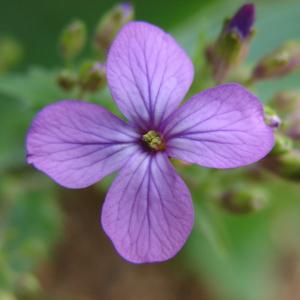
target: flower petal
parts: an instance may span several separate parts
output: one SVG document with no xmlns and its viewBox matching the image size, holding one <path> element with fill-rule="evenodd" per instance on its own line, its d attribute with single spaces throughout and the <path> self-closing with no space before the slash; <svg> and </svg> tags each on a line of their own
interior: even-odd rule
<svg viewBox="0 0 300 300">
<path fill-rule="evenodd" d="M 192 163 L 196 163 L 202 166 L 216 168 L 232 168 L 247 165 L 255 162 L 259 160 L 269 153 L 273 146 L 274 140 L 272 129 L 264 123 L 264 117 L 263 108 L 258 98 L 241 86 L 237 84 L 225 84 L 207 90 L 194 96 L 194 97 L 181 107 L 165 122 L 165 126 L 163 132 L 167 142 L 168 155 Z"/>
<path fill-rule="evenodd" d="M 181 249 L 190 233 L 193 225 L 194 217 L 194 213 L 190 193 L 181 178 L 177 175 L 165 154 L 161 152 L 155 155 L 144 153 L 140 153 L 134 156 L 121 170 L 118 176 L 113 183 L 107 195 L 102 212 L 102 224 L 105 231 L 111 239 L 120 255 L 129 261 L 136 263 L 145 263 L 163 261 L 172 257 Z"/>
<path fill-rule="evenodd" d="M 48 106 L 38 113 L 32 124 L 27 137 L 27 157 L 28 163 L 32 163 L 36 168 L 44 172 L 52 178 L 58 183 L 66 187 L 73 188 L 81 188 L 86 187 L 98 181 L 105 176 L 120 168 L 138 147 L 134 143 L 138 137 L 137 133 L 124 122 L 103 108 L 97 105 L 73 100 L 66 100 Z"/>
<path fill-rule="evenodd" d="M 122 112 L 129 120 L 134 122 L 143 129 L 154 129 L 158 124 L 175 110 L 184 97 L 192 82 L 194 72 L 192 63 L 185 53 L 171 36 L 157 27 L 144 22 L 131 22 L 120 31 L 112 45 L 108 55 L 107 66 L 107 76 L 108 82 L 112 95 Z"/>
</svg>

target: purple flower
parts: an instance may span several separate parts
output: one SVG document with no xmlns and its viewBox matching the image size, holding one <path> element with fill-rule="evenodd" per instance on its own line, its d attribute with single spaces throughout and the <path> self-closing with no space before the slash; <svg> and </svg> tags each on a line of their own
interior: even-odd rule
<svg viewBox="0 0 300 300">
<path fill-rule="evenodd" d="M 246 38 L 250 35 L 255 19 L 255 5 L 253 4 L 246 4 L 240 8 L 233 17 L 230 21 L 228 25 L 227 30 L 230 31 L 234 30 L 239 34 L 241 38 L 245 39 Z"/>
<path fill-rule="evenodd" d="M 107 59 L 107 76 L 109 88 L 116 103 L 129 122 L 125 122 L 98 105 L 72 100 L 65 100 L 48 106 L 38 113 L 33 122 L 27 138 L 28 162 L 54 179 L 57 183 L 69 188 L 83 188 L 93 184 L 112 172 L 119 170 L 118 175 L 109 190 L 103 206 L 101 220 L 103 228 L 112 241 L 119 254 L 131 262 L 138 263 L 163 261 L 172 257 L 182 248 L 192 229 L 194 218 L 194 212 L 190 193 L 182 179 L 178 176 L 169 160 L 172 157 L 206 167 L 225 169 L 244 166 L 255 162 L 265 156 L 273 148 L 274 139 L 272 129 L 265 125 L 262 105 L 257 98 L 238 84 L 224 84 L 197 94 L 180 107 L 179 105 L 192 83 L 194 71 L 191 61 L 171 36 L 154 26 L 143 22 L 131 22 L 121 30 L 112 45 Z"/>
</svg>

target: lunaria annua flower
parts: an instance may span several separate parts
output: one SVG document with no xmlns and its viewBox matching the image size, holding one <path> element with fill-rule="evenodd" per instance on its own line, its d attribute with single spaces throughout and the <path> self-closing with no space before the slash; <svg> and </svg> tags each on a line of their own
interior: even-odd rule
<svg viewBox="0 0 300 300">
<path fill-rule="evenodd" d="M 98 105 L 74 100 L 66 100 L 49 105 L 36 115 L 27 137 L 27 152 L 28 162 L 44 172 L 62 186 L 70 188 L 83 188 L 93 184 L 114 171 L 120 171 L 109 190 L 102 209 L 101 223 L 120 255 L 131 262 L 140 263 L 164 261 L 172 257 L 181 249 L 191 232 L 194 220 L 194 212 L 190 193 L 184 182 L 176 173 L 168 158 L 171 157 L 206 167 L 225 169 L 244 166 L 255 162 L 265 156 L 273 146 L 274 140 L 272 129 L 265 124 L 262 106 L 258 98 L 237 84 L 224 84 L 197 94 L 180 107 L 179 105 L 192 83 L 194 72 L 192 62 L 172 37 L 155 26 L 142 22 L 131 22 L 120 31 L 110 49 L 107 62 L 107 80 L 112 95 L 122 113 L 127 117 L 127 123 Z"/>
</svg>

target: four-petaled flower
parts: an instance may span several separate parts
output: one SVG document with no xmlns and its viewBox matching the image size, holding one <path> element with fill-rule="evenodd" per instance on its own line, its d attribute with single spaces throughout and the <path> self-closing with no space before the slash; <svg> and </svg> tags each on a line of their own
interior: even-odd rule
<svg viewBox="0 0 300 300">
<path fill-rule="evenodd" d="M 138 263 L 163 261 L 172 257 L 181 249 L 190 233 L 194 222 L 194 212 L 190 193 L 184 182 L 175 172 L 169 157 L 211 168 L 233 168 L 248 165 L 264 157 L 272 149 L 274 141 L 272 129 L 265 125 L 262 105 L 258 98 L 237 84 L 224 84 L 197 94 L 180 107 L 179 105 L 192 83 L 194 72 L 192 62 L 171 36 L 154 26 L 143 22 L 131 22 L 120 31 L 110 49 L 107 61 L 107 78 L 110 91 L 119 108 L 129 121 L 127 123 L 98 105 L 74 100 L 66 100 L 46 106 L 35 118 L 27 136 L 27 152 L 28 162 L 44 172 L 61 185 L 70 188 L 83 188 L 93 184 L 114 171 L 121 170 L 109 190 L 102 209 L 101 223 L 120 255 L 131 262 Z"/>
</svg>

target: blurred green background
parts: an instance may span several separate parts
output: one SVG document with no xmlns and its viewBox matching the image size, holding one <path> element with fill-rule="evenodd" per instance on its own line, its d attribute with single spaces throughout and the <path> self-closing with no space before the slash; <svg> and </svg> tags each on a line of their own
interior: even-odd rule
<svg viewBox="0 0 300 300">
<path fill-rule="evenodd" d="M 78 17 L 87 24 L 89 38 L 93 33 L 97 22 L 117 1 L 90 0 L 85 2 L 77 0 L 51 1 L 26 0 L 0 0 L 0 37 L 13 36 L 22 46 L 22 59 L 16 67 L 0 75 L 0 258 L 0 300 L 48 300 L 96 300 L 103 299 L 120 300 L 176 299 L 231 300 L 300 300 L 300 190 L 299 181 L 280 177 L 257 166 L 231 171 L 213 171 L 196 167 L 178 167 L 192 191 L 197 217 L 193 233 L 184 249 L 177 257 L 166 263 L 142 266 L 129 265 L 118 256 L 98 224 L 99 212 L 107 189 L 113 177 L 109 177 L 94 187 L 78 191 L 69 191 L 57 186 L 42 174 L 25 164 L 24 140 L 32 118 L 36 111 L 47 104 L 74 95 L 58 88 L 55 77 L 64 64 L 58 52 L 58 38 L 64 26 Z M 220 31 L 224 18 L 232 15 L 244 1 L 201 0 L 133 1 L 137 19 L 149 21 L 171 32 L 193 58 L 198 61 L 208 43 L 214 40 Z M 253 1 L 257 6 L 256 34 L 243 70 L 248 71 L 257 60 L 285 41 L 300 38 L 300 1 L 294 0 Z M 262 209 L 248 214 L 237 214 L 224 210 L 220 205 L 220 195 L 232 188 L 257 194 L 265 200 Z M 250 88 L 266 103 L 280 90 L 300 90 L 300 77 L 298 72 L 278 80 L 263 81 Z M 90 96 L 90 100 L 115 110 L 107 89 Z M 80 57 L 89 56 L 89 44 Z M 199 65 L 206 63 L 201 59 Z M 205 73 L 202 81 L 206 83 Z"/>
<path fill-rule="evenodd" d="M 115 4 L 121 2 L 116 0 L 105 1 L 89 0 L 88 3 L 81 1 L 66 0 L 62 1 L 45 1 L 31 0 L 26 2 L 14 0 L 15 1 L 3 1 L 1 12 L 1 32 L 15 35 L 28 51 L 26 51 L 26 59 L 23 61 L 25 66 L 36 64 L 42 64 L 46 66 L 53 66 L 57 65 L 59 58 L 57 48 L 57 38 L 60 33 L 64 25 L 72 19 L 79 18 L 85 21 L 89 28 L 93 28 L 99 19 L 99 17 Z M 169 29 L 182 22 L 201 8 L 215 1 L 186 1 L 183 7 L 182 1 L 177 0 L 171 1 L 163 1 L 156 0 L 152 1 L 136 1 L 132 2 L 135 6 L 137 18 L 141 20 L 146 20 L 164 28 Z"/>
</svg>

